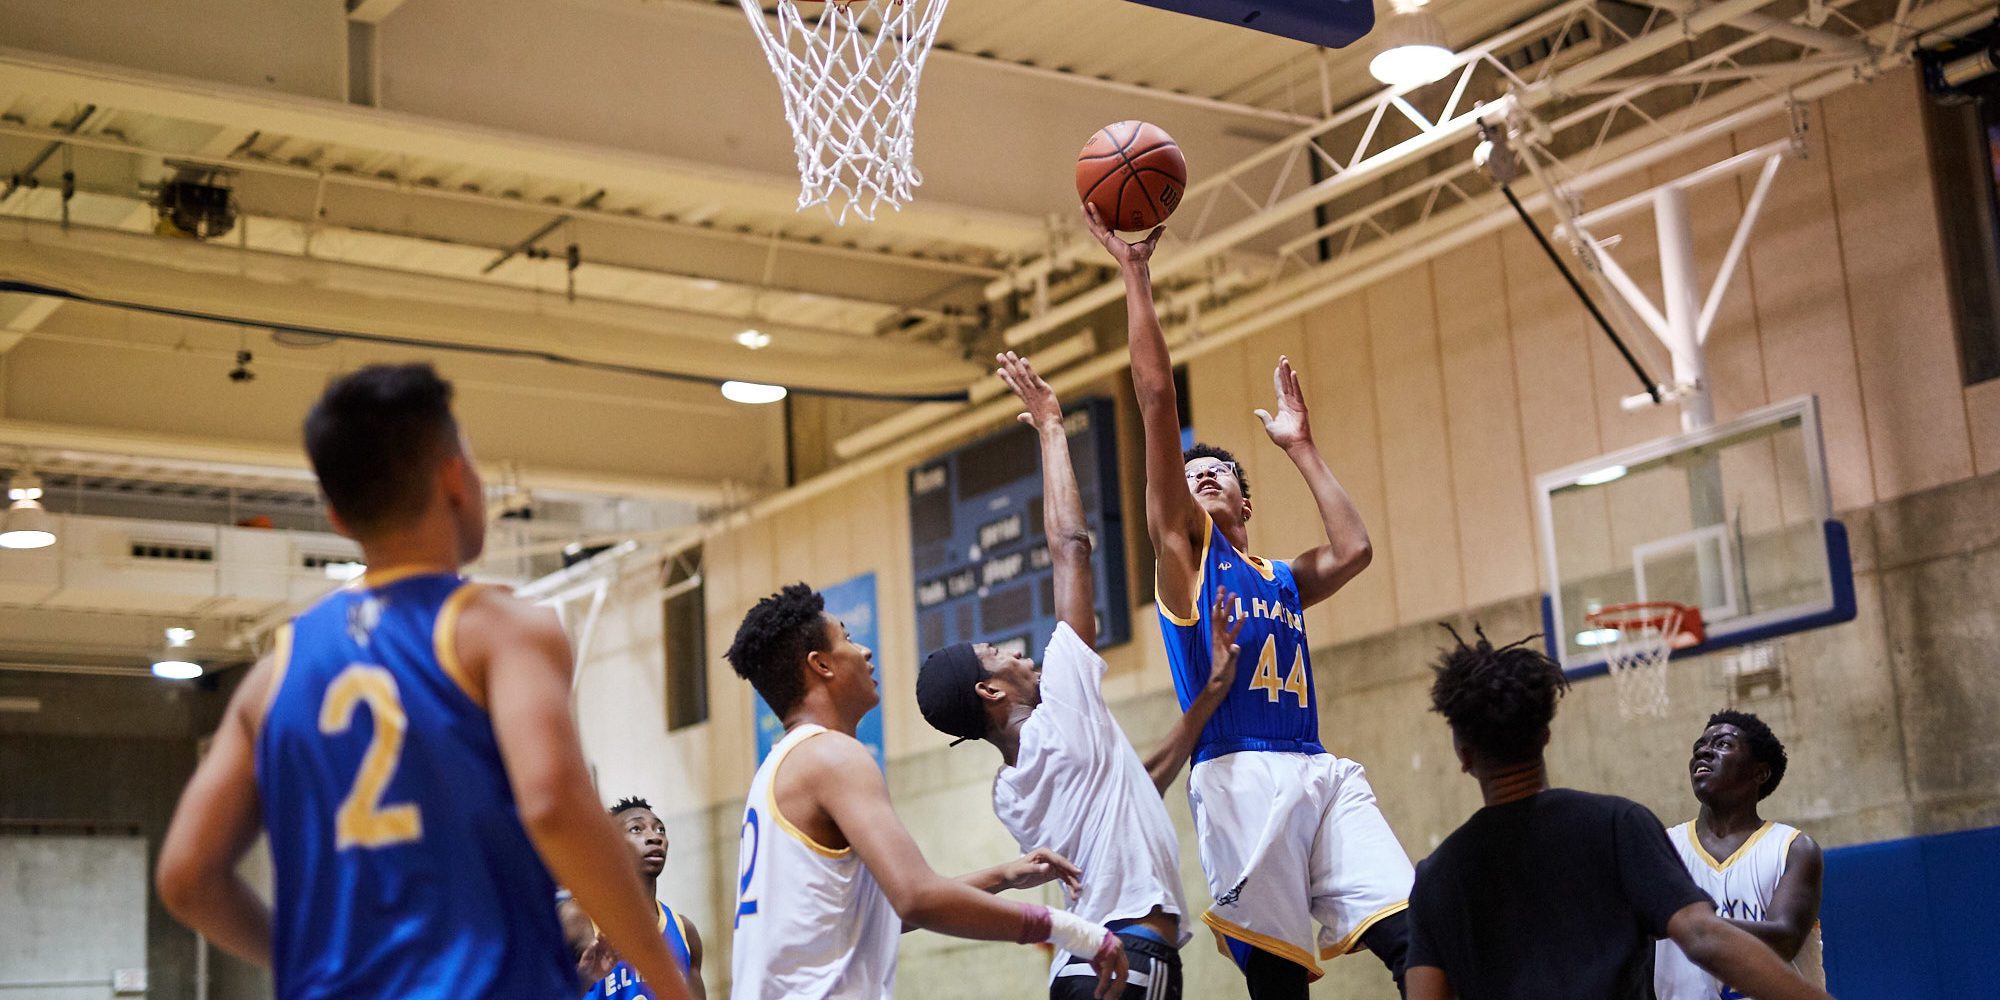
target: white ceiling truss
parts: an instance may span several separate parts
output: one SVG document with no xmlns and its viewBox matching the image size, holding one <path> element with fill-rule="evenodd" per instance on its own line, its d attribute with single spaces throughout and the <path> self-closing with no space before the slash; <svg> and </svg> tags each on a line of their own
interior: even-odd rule
<svg viewBox="0 0 2000 1000">
<path fill-rule="evenodd" d="M 1470 166 L 1478 114 L 1450 113 L 1459 84 L 1451 76 L 1428 90 L 1384 92 L 1274 146 L 1265 156 L 1266 167 L 1331 156 L 1315 141 L 1344 125 L 1369 136 L 1340 161 L 1344 168 L 1302 192 L 1244 190 L 1234 174 L 1191 187 L 1179 214 L 1220 202 L 1209 219 L 1194 224 L 1208 235 L 1163 244 L 1151 268 L 1177 361 L 1199 356 L 1306 313 L 1382 278 L 1518 222 L 1489 182 Z M 1884 5 L 1827 0 L 1822 28 L 1845 36 L 1838 48 L 1867 54 L 1836 58 L 1773 39 L 1769 23 L 1755 20 L 1773 0 L 1733 0 L 1701 7 L 1695 16 L 1654 18 L 1636 38 L 1507 89 L 1486 111 L 1510 122 L 1556 181 L 1523 199 L 1529 211 L 1548 209 L 1556 197 L 1575 202 L 1594 189 L 1758 121 L 1780 115 L 1910 60 L 1910 40 L 1922 32 L 1954 33 L 1982 25 L 1993 18 L 1991 4 L 1972 0 L 1903 0 L 1891 14 Z M 752 507 L 758 513 L 775 512 L 878 469 L 918 458 L 941 445 L 998 423 L 1012 412 L 1004 402 L 980 404 L 915 406 L 865 433 L 872 450 L 852 449 L 857 461 Z M 1235 295 L 1201 301 L 1202 277 L 1217 254 L 1290 224 L 1295 245 L 1272 262 L 1261 280 Z M 1008 344 L 1034 343 L 1123 298 L 1122 282 L 1112 274 L 1006 331 Z M 1028 296 L 1038 276 L 1079 268 L 1093 280 L 1105 271 L 1076 263 L 1102 252 L 1085 238 L 1045 262 L 1032 262 L 989 289 L 989 294 Z M 1122 371 L 1129 359 L 1121 343 L 1049 378 L 1058 391 L 1071 391 Z M 1569 19 L 1600 17 L 1595 2 L 1573 0 L 1523 25 L 1521 31 L 1552 29 Z M 1298 253 L 1306 232 L 1336 240 L 1338 248 L 1321 261 Z M 1312 213 L 1343 195 L 1359 205 L 1322 223 Z M 1391 110 L 1416 133 L 1401 139 L 1380 134 Z M 1465 49 L 1463 67 L 1488 66 L 1493 44 Z M 1609 80 L 1621 84 L 1615 92 L 1588 101 L 1577 95 Z M 1678 93 L 1694 72 L 1711 74 L 1688 95 Z M 1399 170 L 1432 155 L 1445 156 L 1428 170 Z M 1179 310 L 1165 307 L 1177 286 L 1188 291 Z M 1691 55 L 1678 49 L 1697 40 L 1716 43 Z M 1356 191 L 1360 181 L 1387 178 L 1397 181 Z M 1671 98 L 1655 107 L 1646 98 L 1663 93 Z M 1872 20 L 1857 19 L 1861 8 L 1875 9 Z M 1613 75 L 1644 63 L 1630 78 Z M 1746 16 L 1762 27 L 1736 27 Z M 1500 42 L 1519 42 L 1511 31 Z"/>
</svg>

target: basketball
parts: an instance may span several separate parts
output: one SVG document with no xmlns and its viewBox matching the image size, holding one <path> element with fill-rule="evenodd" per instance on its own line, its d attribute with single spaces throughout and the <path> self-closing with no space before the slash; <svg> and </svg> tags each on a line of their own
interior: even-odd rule
<svg viewBox="0 0 2000 1000">
<path fill-rule="evenodd" d="M 1147 231 L 1165 221 L 1179 204 L 1187 179 L 1186 164 L 1180 147 L 1163 129 L 1149 123 L 1129 120 L 1110 124 L 1094 133 L 1079 154 L 1076 170 L 1076 184 L 1080 199 L 1095 206 L 1101 219 L 1114 230 Z"/>
</svg>

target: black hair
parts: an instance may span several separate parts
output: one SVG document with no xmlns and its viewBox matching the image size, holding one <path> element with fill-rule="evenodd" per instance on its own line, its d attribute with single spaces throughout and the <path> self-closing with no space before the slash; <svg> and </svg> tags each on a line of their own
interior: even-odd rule
<svg viewBox="0 0 2000 1000">
<path fill-rule="evenodd" d="M 1232 472 L 1239 485 L 1242 496 L 1246 501 L 1250 498 L 1251 488 L 1241 465 L 1232 453 L 1225 449 L 1204 443 L 1198 442 L 1183 451 L 1183 464 L 1198 458 L 1216 458 L 1229 464 Z"/>
<path fill-rule="evenodd" d="M 746 613 L 725 656 L 737 674 L 750 682 L 773 712 L 782 719 L 804 695 L 803 662 L 808 653 L 828 650 L 827 634 L 823 621 L 824 599 L 808 585 L 802 582 L 786 586 L 776 593 L 762 599 Z"/>
<path fill-rule="evenodd" d="M 1493 763 L 1515 763 L 1533 760 L 1543 748 L 1543 733 L 1553 718 L 1557 702 L 1569 685 L 1560 667 L 1544 653 L 1526 644 L 1538 637 L 1533 635 L 1496 649 L 1475 623 L 1476 642 L 1468 645 L 1449 624 L 1444 625 L 1456 642 L 1456 647 L 1442 651 L 1432 668 L 1435 676 L 1431 691 L 1432 710 L 1444 716 L 1455 736 Z"/>
<path fill-rule="evenodd" d="M 609 807 L 608 811 L 613 817 L 632 809 L 645 809 L 650 812 L 652 808 L 648 800 L 644 798 L 635 796 L 629 796 L 618 801 Z"/>
<path fill-rule="evenodd" d="M 423 511 L 432 475 L 440 463 L 458 450 L 458 427 L 451 411 L 452 387 L 428 364 L 370 365 L 331 381 L 304 421 L 305 446 L 321 488 L 334 511 L 358 535 L 395 527 Z"/>
<path fill-rule="evenodd" d="M 1753 714 L 1732 710 L 1722 710 L 1711 715 L 1704 728 L 1725 724 L 1736 727 L 1745 737 L 1752 759 L 1769 767 L 1770 775 L 1759 788 L 1758 800 L 1766 798 L 1778 787 L 1787 770 L 1788 756 L 1782 742 L 1765 722 Z"/>
</svg>

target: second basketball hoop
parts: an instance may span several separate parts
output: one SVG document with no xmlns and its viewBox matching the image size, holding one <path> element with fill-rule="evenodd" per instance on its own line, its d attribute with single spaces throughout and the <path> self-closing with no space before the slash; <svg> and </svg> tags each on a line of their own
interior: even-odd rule
<svg viewBox="0 0 2000 1000">
<path fill-rule="evenodd" d="M 871 222 L 882 205 L 895 209 L 910 200 L 923 179 L 914 162 L 914 120 L 919 80 L 948 0 L 779 0 L 768 14 L 761 0 L 739 0 L 781 86 L 785 116 L 793 135 L 801 179 L 799 210 L 822 204 L 839 224 L 851 213 Z"/>
</svg>

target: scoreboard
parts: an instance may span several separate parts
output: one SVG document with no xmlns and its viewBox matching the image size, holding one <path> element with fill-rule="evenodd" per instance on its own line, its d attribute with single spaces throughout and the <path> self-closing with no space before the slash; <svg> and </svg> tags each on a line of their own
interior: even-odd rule
<svg viewBox="0 0 2000 1000">
<path fill-rule="evenodd" d="M 937 648 L 960 641 L 985 642 L 1039 659 L 1057 624 L 1052 568 L 1044 534 L 1039 440 L 1033 429 L 1020 424 L 914 468 L 908 473 L 919 660 Z M 1125 642 L 1131 634 L 1113 404 L 1109 398 L 1092 397 L 1065 408 L 1064 422 L 1087 527 L 1094 542 L 1093 563 L 1099 649 Z"/>
</svg>

